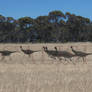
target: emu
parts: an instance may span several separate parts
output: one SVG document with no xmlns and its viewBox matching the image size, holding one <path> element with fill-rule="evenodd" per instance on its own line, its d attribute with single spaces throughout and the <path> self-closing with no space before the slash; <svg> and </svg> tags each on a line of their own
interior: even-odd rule
<svg viewBox="0 0 92 92">
<path fill-rule="evenodd" d="M 20 48 L 22 52 L 30 57 L 33 53 L 40 51 L 41 50 L 35 51 L 29 49 L 25 50 L 24 50 L 21 45 Z M 33 61 L 33 57 L 32 55 L 32 59 Z"/>
<path fill-rule="evenodd" d="M 58 51 L 56 46 L 55 48 L 54 46 L 55 51 L 53 50 L 48 50 L 48 48 L 47 47 L 43 47 L 45 52 L 50 56 L 50 57 L 55 59 L 56 56 L 60 61 L 62 56 L 63 57 L 65 58 L 65 61 L 67 61 L 67 59 L 71 59 L 69 60 L 72 61 L 71 58 L 77 56 L 73 54 L 66 51 Z"/>
<path fill-rule="evenodd" d="M 6 57 L 4 56 L 9 56 L 13 53 L 17 52 L 18 51 L 13 51 L 3 50 L 5 51 L 0 51 L 1 55 L 2 55 L 2 59 L 0 60 L 2 60 Z"/>
<path fill-rule="evenodd" d="M 47 46 L 45 47 L 43 46 L 44 51 L 49 55 L 47 56 L 49 56 L 54 59 L 57 59 L 55 58 L 57 55 L 57 51 L 52 50 L 48 50 Z"/>
<path fill-rule="evenodd" d="M 67 60 L 68 58 L 71 62 L 73 60 L 70 58 L 77 56 L 67 51 L 58 51 L 56 46 L 55 48 L 54 46 L 54 49 L 58 52 L 57 57 L 60 59 L 58 60 L 62 60 L 61 57 L 64 57 L 66 62 Z"/>
<path fill-rule="evenodd" d="M 71 47 L 72 51 L 75 55 L 79 57 L 78 59 L 81 58 L 84 60 L 82 61 L 87 63 L 85 60 L 86 56 L 91 55 L 92 53 L 87 53 L 80 51 L 78 51 L 74 50 L 72 46 Z"/>
</svg>

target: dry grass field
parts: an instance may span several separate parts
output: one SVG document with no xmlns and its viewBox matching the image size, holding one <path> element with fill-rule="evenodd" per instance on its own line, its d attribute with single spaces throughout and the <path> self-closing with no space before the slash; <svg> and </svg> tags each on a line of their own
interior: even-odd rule
<svg viewBox="0 0 92 92">
<path fill-rule="evenodd" d="M 62 61 L 67 63 L 65 64 L 58 60 L 55 60 L 49 57 L 48 56 L 42 49 L 43 46 L 48 46 L 49 49 L 53 49 L 55 47 L 53 46 L 58 46 L 59 50 L 66 50 L 72 52 L 70 48 L 71 45 L 75 47 L 76 50 L 79 50 L 92 53 L 92 43 L 68 43 L 66 44 L 0 44 L 0 50 L 7 50 L 14 51 L 16 50 L 17 52 L 10 55 L 10 57 L 6 57 L 2 60 L 1 61 L 2 56 L 0 56 L 0 92 L 92 92 L 92 55 L 87 56 L 86 60 L 87 62 L 87 64 L 83 63 L 81 58 L 77 62 L 75 57 L 72 61 L 76 63 L 75 66 L 72 62 L 68 63 L 66 61 Z M 31 57 L 29 57 L 22 52 L 21 51 L 19 47 L 21 45 L 22 45 L 25 50 L 26 48 L 27 50 L 28 46 L 33 50 L 42 50 L 40 51 L 32 54 L 33 59 L 33 61 Z"/>
</svg>

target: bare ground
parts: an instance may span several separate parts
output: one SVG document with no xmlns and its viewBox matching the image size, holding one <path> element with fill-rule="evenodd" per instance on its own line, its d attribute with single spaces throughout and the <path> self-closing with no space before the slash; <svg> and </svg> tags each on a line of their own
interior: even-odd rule
<svg viewBox="0 0 92 92">
<path fill-rule="evenodd" d="M 92 52 L 92 44 L 90 43 L 68 43 L 66 44 L 0 44 L 0 50 L 4 50 L 2 49 L 9 50 L 14 50 L 19 51 L 13 54 L 9 57 L 5 57 L 5 59 L 0 61 L 0 92 L 92 92 L 92 57 L 91 55 L 86 57 L 87 64 L 83 63 L 81 59 L 77 62 L 75 57 L 73 60 L 75 63 L 76 61 L 76 65 L 75 65 L 71 62 L 67 64 L 64 64 L 61 62 L 60 61 L 51 59 L 46 53 L 42 51 L 42 46 L 48 46 L 49 49 L 53 49 L 54 46 L 59 46 L 57 47 L 61 50 L 67 50 L 71 52 L 70 46 L 72 45 L 75 46 L 76 49 L 87 52 Z M 22 45 L 25 50 L 28 47 L 26 46 L 30 46 L 30 49 L 35 50 L 41 50 L 41 51 L 34 53 L 32 57 L 33 57 L 33 61 L 31 57 L 29 57 L 22 52 L 21 53 L 19 46 Z M 3 57 L 1 55 L 0 59 Z M 11 61 L 10 59 L 11 57 Z"/>
</svg>

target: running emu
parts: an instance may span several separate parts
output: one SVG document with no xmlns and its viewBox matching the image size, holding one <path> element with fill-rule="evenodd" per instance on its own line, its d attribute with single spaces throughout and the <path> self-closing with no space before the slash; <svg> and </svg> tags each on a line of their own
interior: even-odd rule
<svg viewBox="0 0 92 92">
<path fill-rule="evenodd" d="M 6 57 L 4 56 L 9 56 L 13 53 L 17 52 L 18 51 L 13 51 L 3 50 L 5 51 L 0 51 L 1 55 L 2 55 L 2 59 L 0 60 L 2 60 Z"/>
<path fill-rule="evenodd" d="M 58 52 L 57 57 L 60 59 L 58 60 L 62 60 L 61 57 L 65 57 L 64 58 L 66 62 L 68 58 L 71 62 L 72 61 L 72 57 L 76 57 L 77 56 L 67 51 L 57 51 L 57 47 L 54 47 L 57 52 Z"/>
<path fill-rule="evenodd" d="M 22 48 L 22 46 L 20 46 L 20 48 L 22 52 L 30 57 L 31 54 L 33 54 L 34 52 L 38 52 L 38 51 L 29 50 L 29 49 L 25 50 Z M 40 51 L 40 50 L 39 51 Z"/>
<path fill-rule="evenodd" d="M 51 58 L 56 59 L 56 57 L 60 60 L 62 60 L 61 57 L 65 57 L 64 58 L 66 62 L 68 58 L 71 62 L 73 60 L 70 58 L 77 56 L 69 52 L 65 51 L 59 51 L 58 52 L 57 47 L 54 47 L 55 50 L 48 50 L 48 48 L 47 47 L 43 47 L 45 52 L 51 57 Z M 73 61 L 73 63 L 74 63 L 74 62 Z"/>
<path fill-rule="evenodd" d="M 54 59 L 57 59 L 55 57 L 57 56 L 58 52 L 54 50 L 48 50 L 47 46 L 45 47 L 43 46 L 44 51 L 49 55 L 47 56 L 49 56 Z"/>
<path fill-rule="evenodd" d="M 83 59 L 83 62 L 86 62 L 85 58 L 87 58 L 85 57 L 92 54 L 92 53 L 87 53 L 80 51 L 78 51 L 74 50 L 72 46 L 71 47 L 72 51 L 77 57 L 78 55 L 78 59 L 81 58 Z"/>
</svg>

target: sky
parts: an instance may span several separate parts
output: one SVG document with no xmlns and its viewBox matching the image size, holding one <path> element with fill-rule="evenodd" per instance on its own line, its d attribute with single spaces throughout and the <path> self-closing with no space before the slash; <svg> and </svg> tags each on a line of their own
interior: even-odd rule
<svg viewBox="0 0 92 92">
<path fill-rule="evenodd" d="M 92 20 L 92 0 L 0 0 L 0 14 L 7 17 L 12 17 L 16 19 L 20 18 L 21 17 L 28 16 L 34 18 L 36 18 L 38 16 L 48 15 L 48 13 L 55 10 L 59 10 L 63 12 L 63 13 L 68 12 L 78 15 L 89 18 Z"/>
</svg>

